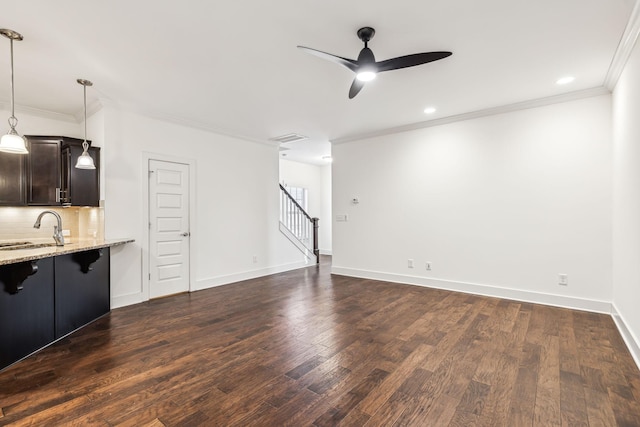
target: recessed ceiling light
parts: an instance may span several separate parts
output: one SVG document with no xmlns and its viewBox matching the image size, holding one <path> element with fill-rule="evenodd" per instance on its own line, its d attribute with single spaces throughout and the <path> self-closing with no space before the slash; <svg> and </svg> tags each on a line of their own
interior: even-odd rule
<svg viewBox="0 0 640 427">
<path fill-rule="evenodd" d="M 322 160 L 324 160 L 328 162 L 332 162 L 333 160 L 332 156 L 330 155 L 325 155 L 327 156 L 322 156 Z"/>
<path fill-rule="evenodd" d="M 566 76 L 561 78 L 556 81 L 556 84 L 561 85 L 569 84 L 575 80 L 575 77 L 571 76 Z"/>
<path fill-rule="evenodd" d="M 427 114 L 432 114 L 436 112 L 436 108 L 434 107 L 428 107 L 424 109 L 424 113 Z"/>
</svg>

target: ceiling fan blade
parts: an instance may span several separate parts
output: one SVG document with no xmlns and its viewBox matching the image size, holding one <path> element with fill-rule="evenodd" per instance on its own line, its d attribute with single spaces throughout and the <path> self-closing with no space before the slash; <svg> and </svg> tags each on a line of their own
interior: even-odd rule
<svg viewBox="0 0 640 427">
<path fill-rule="evenodd" d="M 378 72 L 380 72 L 398 69 L 415 66 L 438 60 L 445 58 L 453 54 L 452 52 L 442 51 L 432 52 L 414 54 L 393 58 L 375 63 L 376 64 Z"/>
<path fill-rule="evenodd" d="M 302 46 L 296 46 L 300 49 L 304 50 L 309 53 L 316 56 L 333 62 L 343 66 L 354 72 L 358 69 L 358 62 L 354 60 L 334 55 L 314 49 Z"/>
<path fill-rule="evenodd" d="M 355 97 L 365 85 L 365 82 L 361 81 L 356 78 L 355 78 L 350 88 L 349 93 L 349 99 L 351 99 Z"/>
</svg>

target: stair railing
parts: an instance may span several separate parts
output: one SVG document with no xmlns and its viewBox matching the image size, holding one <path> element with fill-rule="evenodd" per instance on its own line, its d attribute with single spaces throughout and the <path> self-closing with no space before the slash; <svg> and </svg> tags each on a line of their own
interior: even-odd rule
<svg viewBox="0 0 640 427">
<path fill-rule="evenodd" d="M 316 262 L 319 263 L 318 234 L 318 226 L 319 218 L 312 218 L 298 203 L 285 188 L 281 183 L 280 186 L 280 221 L 302 244 L 316 256 Z"/>
</svg>

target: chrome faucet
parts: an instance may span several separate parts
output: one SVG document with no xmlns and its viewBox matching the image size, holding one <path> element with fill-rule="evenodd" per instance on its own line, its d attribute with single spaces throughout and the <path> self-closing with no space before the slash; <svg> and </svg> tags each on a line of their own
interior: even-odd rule
<svg viewBox="0 0 640 427">
<path fill-rule="evenodd" d="M 45 210 L 39 214 L 33 228 L 39 229 L 41 225 L 41 220 L 44 215 L 48 213 L 54 215 L 57 220 L 57 225 L 54 225 L 54 233 L 53 237 L 56 243 L 56 246 L 64 246 L 64 237 L 62 233 L 62 220 L 60 216 L 57 212 L 49 210 Z"/>
</svg>

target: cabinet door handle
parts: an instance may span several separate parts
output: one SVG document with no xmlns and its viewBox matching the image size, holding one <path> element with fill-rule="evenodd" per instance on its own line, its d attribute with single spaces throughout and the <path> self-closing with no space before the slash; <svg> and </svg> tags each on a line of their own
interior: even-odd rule
<svg viewBox="0 0 640 427">
<path fill-rule="evenodd" d="M 180 236 L 186 237 L 190 236 L 190 232 L 184 232 L 180 234 L 182 235 Z"/>
</svg>

